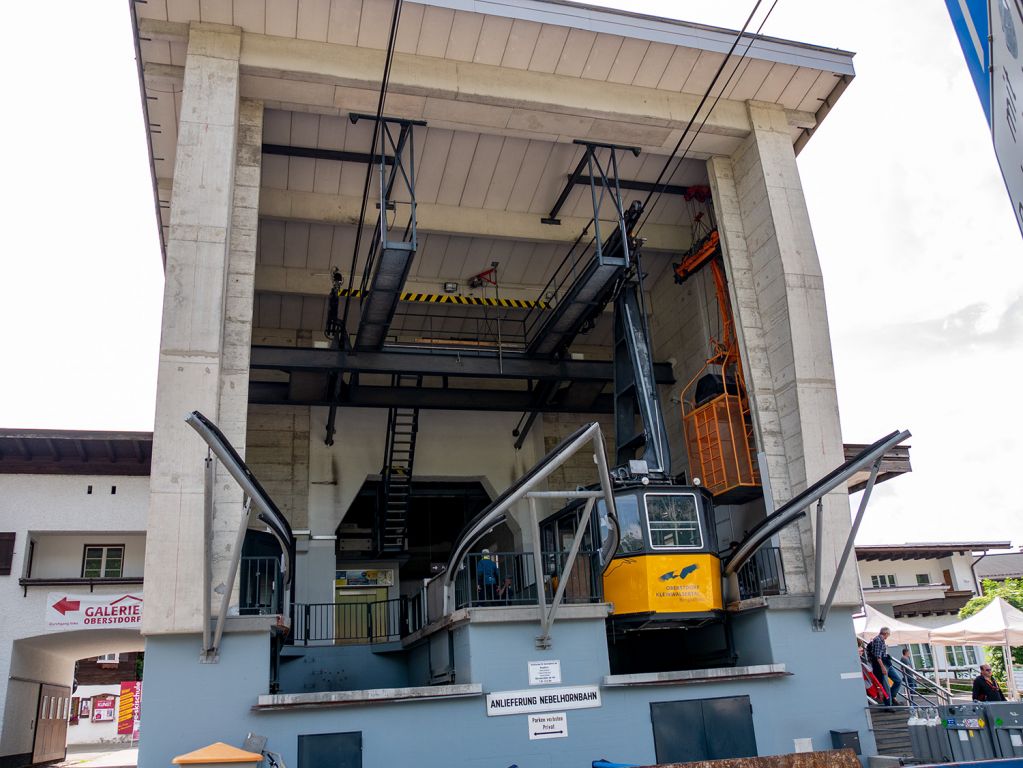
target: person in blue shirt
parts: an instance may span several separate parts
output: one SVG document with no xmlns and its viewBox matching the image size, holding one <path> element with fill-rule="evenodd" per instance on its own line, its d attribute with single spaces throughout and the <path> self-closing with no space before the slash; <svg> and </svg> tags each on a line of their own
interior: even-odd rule
<svg viewBox="0 0 1023 768">
<path fill-rule="evenodd" d="M 496 598 L 496 592 L 499 579 L 499 569 L 497 565 L 490 557 L 489 549 L 482 549 L 482 556 L 476 564 L 476 574 L 479 600 L 483 602 L 493 602 Z"/>
</svg>

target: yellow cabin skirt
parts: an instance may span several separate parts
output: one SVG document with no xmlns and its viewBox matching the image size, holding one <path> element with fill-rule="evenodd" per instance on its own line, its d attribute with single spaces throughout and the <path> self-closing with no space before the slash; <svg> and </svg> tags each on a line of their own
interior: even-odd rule
<svg viewBox="0 0 1023 768">
<path fill-rule="evenodd" d="M 699 613 L 723 609 L 720 560 L 715 554 L 703 553 L 690 554 L 675 552 L 663 554 L 643 554 L 616 557 L 603 575 L 605 600 L 614 604 L 614 616 L 636 614 L 672 614 Z"/>
</svg>

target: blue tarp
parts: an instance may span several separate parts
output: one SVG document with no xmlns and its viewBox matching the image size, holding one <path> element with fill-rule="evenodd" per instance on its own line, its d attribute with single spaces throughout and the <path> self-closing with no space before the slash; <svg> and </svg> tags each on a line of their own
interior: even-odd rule
<svg viewBox="0 0 1023 768">
<path fill-rule="evenodd" d="M 1010 758 L 1008 759 L 1002 759 L 953 763 L 929 764 L 925 766 L 916 766 L 919 768 L 951 768 L 958 766 L 965 768 L 971 766 L 983 766 L 986 768 L 1023 768 L 1023 758 Z"/>
</svg>

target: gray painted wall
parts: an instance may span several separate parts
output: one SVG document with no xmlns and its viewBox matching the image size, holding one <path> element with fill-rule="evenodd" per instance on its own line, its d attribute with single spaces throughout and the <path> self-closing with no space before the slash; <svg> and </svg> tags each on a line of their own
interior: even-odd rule
<svg viewBox="0 0 1023 768">
<path fill-rule="evenodd" d="M 773 610 L 759 615 L 757 637 L 771 646 L 773 661 L 786 663 L 790 677 L 706 684 L 617 687 L 602 687 L 602 708 L 568 711 L 568 738 L 530 742 L 525 715 L 486 717 L 484 697 L 459 699 L 254 712 L 251 707 L 266 689 L 268 640 L 263 634 L 229 634 L 225 639 L 219 665 L 198 664 L 199 637 L 183 635 L 148 637 L 140 768 L 165 768 L 174 756 L 219 741 L 240 745 L 249 730 L 269 736 L 268 748 L 281 754 L 290 768 L 297 768 L 297 736 L 303 734 L 362 731 L 366 768 L 413 764 L 425 768 L 452 766 L 544 768 L 587 764 L 595 758 L 649 765 L 655 758 L 649 707 L 651 702 L 747 695 L 751 697 L 758 747 L 762 755 L 791 752 L 794 738 L 811 737 L 816 748 L 827 748 L 831 728 L 858 728 L 866 752 L 875 750 L 866 722 L 860 678 L 844 680 L 840 676 L 857 670 L 850 613 L 834 612 L 824 633 L 811 632 L 809 612 Z M 546 653 L 533 650 L 536 625 L 476 624 L 463 633 L 463 653 L 467 650 L 474 679 L 457 682 L 480 682 L 486 692 L 528 688 L 526 659 L 560 658 L 564 685 L 599 683 L 607 668 L 601 621 L 556 622 L 553 648 Z"/>
</svg>

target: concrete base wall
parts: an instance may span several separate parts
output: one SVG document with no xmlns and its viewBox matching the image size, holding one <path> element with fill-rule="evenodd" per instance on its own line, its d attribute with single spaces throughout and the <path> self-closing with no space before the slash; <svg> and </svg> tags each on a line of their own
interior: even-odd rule
<svg viewBox="0 0 1023 768">
<path fill-rule="evenodd" d="M 424 701 L 253 711 L 258 695 L 265 693 L 269 638 L 262 634 L 226 635 L 219 665 L 198 664 L 199 637 L 187 635 L 151 637 L 147 640 L 140 768 L 163 768 L 175 756 L 218 740 L 240 745 L 249 731 L 269 736 L 267 748 L 280 753 L 288 765 L 297 768 L 297 736 L 304 734 L 362 731 L 364 767 L 371 768 L 412 764 L 425 767 L 512 765 L 529 768 L 587 764 L 598 758 L 644 765 L 655 762 L 650 703 L 746 695 L 751 699 L 758 748 L 761 755 L 791 753 L 796 738 L 811 738 L 816 749 L 828 748 L 830 728 L 858 729 L 866 754 L 875 751 L 864 713 L 864 701 L 860 677 L 844 679 L 841 674 L 857 671 L 850 613 L 834 611 L 825 632 L 811 632 L 809 612 L 772 610 L 757 617 L 760 642 L 771 645 L 775 662 L 785 663 L 790 675 L 781 678 L 749 679 L 703 684 L 668 684 L 601 688 L 602 707 L 568 711 L 568 738 L 529 741 L 526 715 L 487 717 L 484 696 Z M 456 654 L 469 661 L 472 679 L 458 678 L 457 683 L 480 683 L 486 692 L 529 688 L 526 660 L 558 658 L 562 663 L 563 685 L 601 685 L 607 666 L 602 621 L 556 622 L 553 648 L 542 653 L 533 647 L 536 625 L 478 624 L 461 631 Z"/>
<path fill-rule="evenodd" d="M 407 659 L 404 653 L 377 653 L 372 646 L 364 645 L 347 646 L 318 646 L 301 649 L 287 649 L 288 655 L 282 657 L 280 671 L 280 688 L 282 692 L 297 693 L 406 687 L 410 685 Z"/>
</svg>

